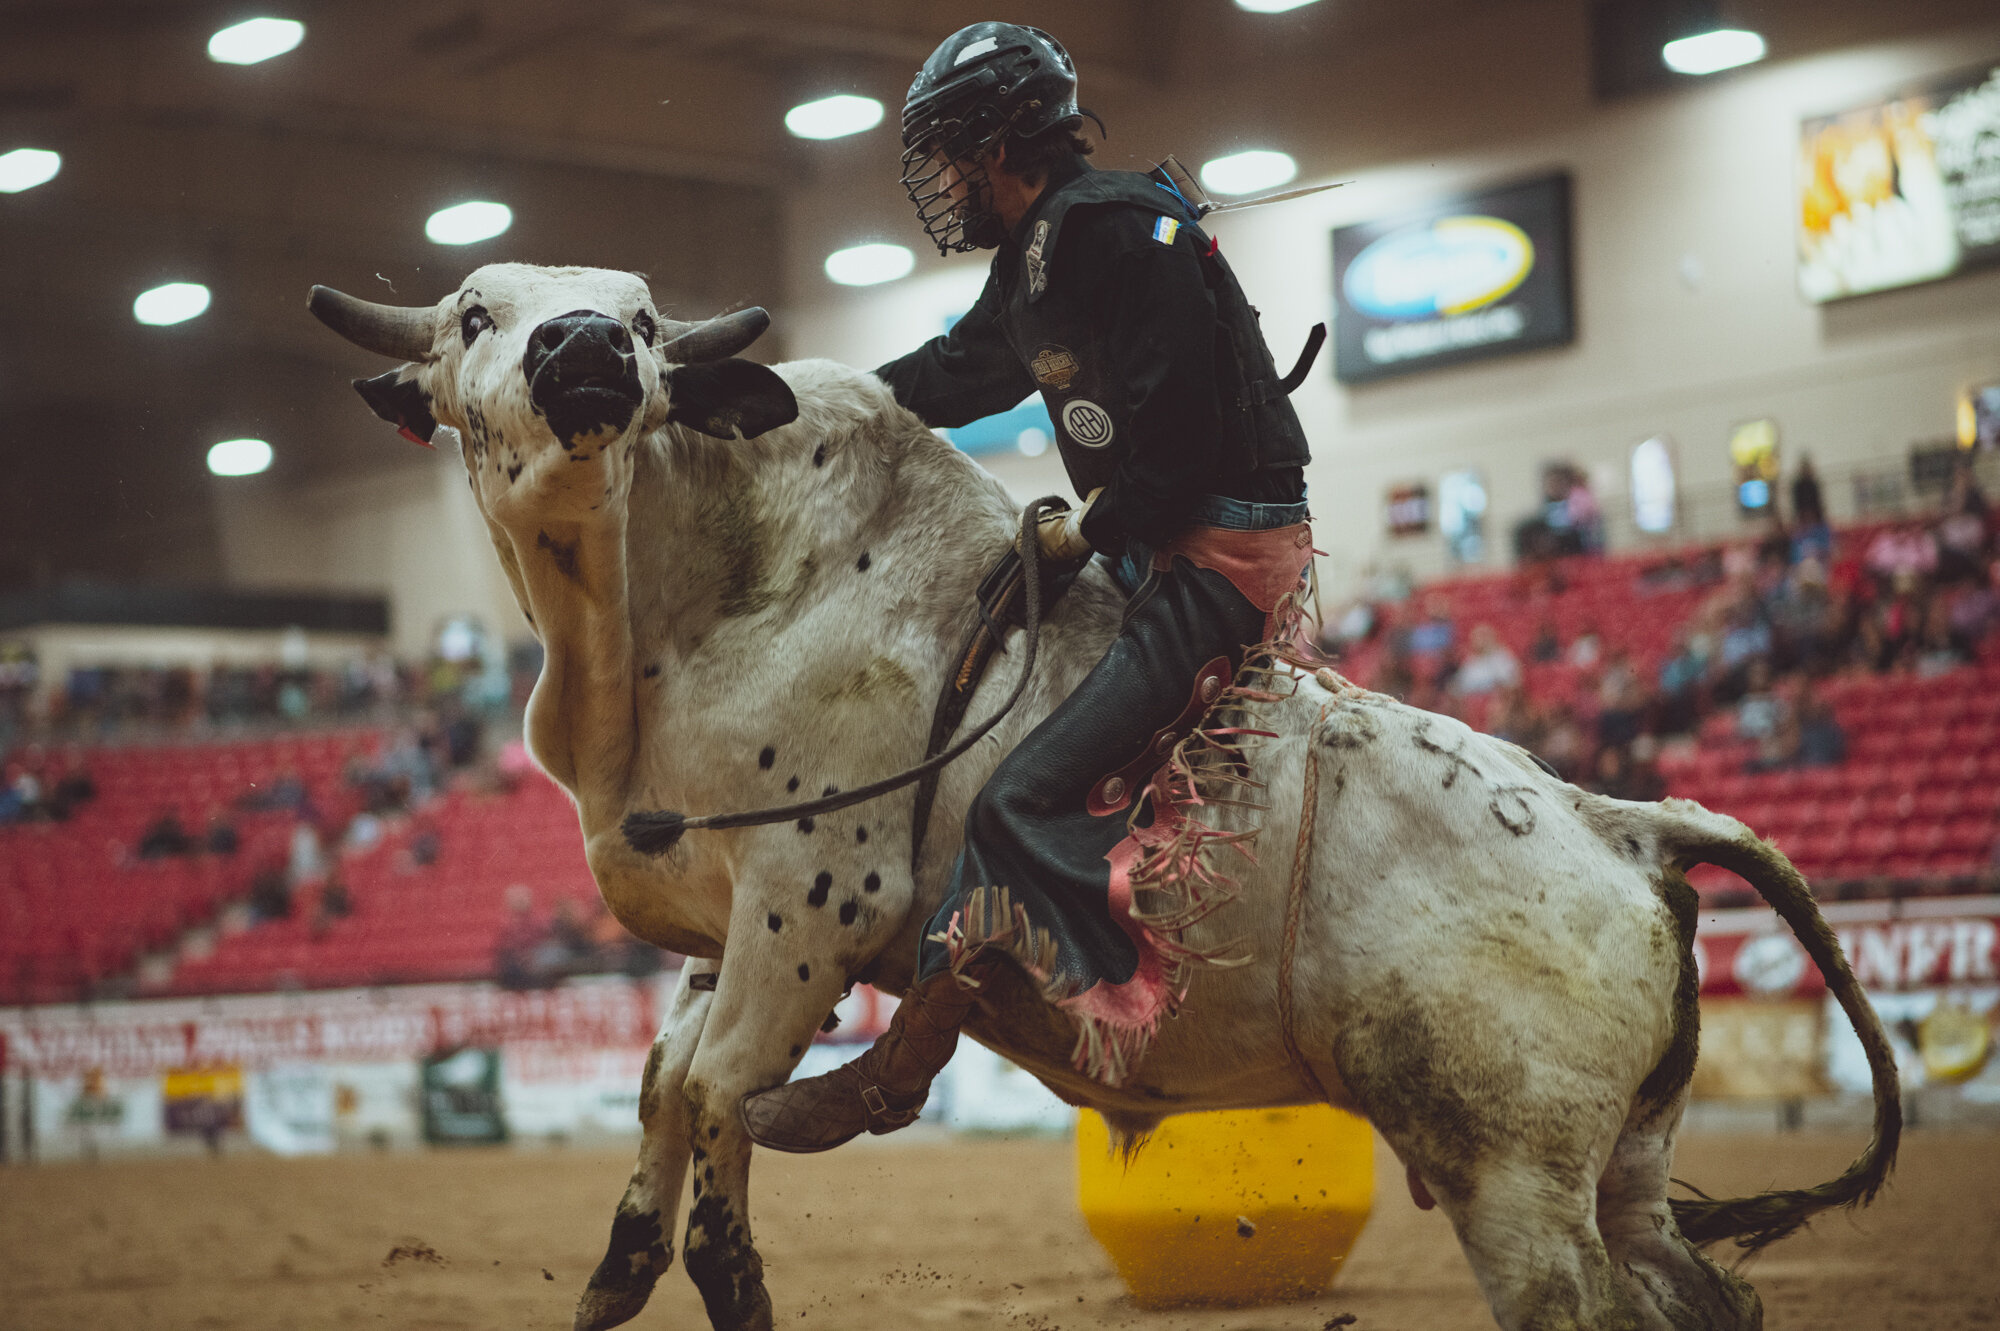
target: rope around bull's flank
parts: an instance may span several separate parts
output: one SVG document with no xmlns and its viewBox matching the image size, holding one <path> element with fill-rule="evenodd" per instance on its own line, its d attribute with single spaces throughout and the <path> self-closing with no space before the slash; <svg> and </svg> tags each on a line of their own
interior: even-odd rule
<svg viewBox="0 0 2000 1331">
<path fill-rule="evenodd" d="M 1302 912 L 1303 896 L 1316 820 L 1318 781 L 1318 747 L 1316 741 L 1333 702 L 1321 706 L 1318 718 L 1306 737 L 1306 762 L 1300 826 L 1286 904 L 1286 916 L 1281 946 L 1278 985 L 1278 1003 L 1281 1034 L 1285 1049 L 1304 1085 L 1323 1103 L 1333 1099 L 1302 1053 L 1295 1034 L 1293 1011 L 1293 976 L 1296 945 Z M 1344 777 L 1337 773 L 1336 782 L 1344 784 Z"/>
<path fill-rule="evenodd" d="M 671 850 L 686 830 L 715 830 L 763 825 L 803 819 L 852 807 L 914 783 L 958 759 L 991 731 L 1011 711 L 1024 693 L 1034 667 L 1039 639 L 1041 608 L 1039 522 L 1046 512 L 1066 510 L 1068 503 L 1052 495 L 1034 501 L 1023 510 L 1019 543 L 1025 594 L 1025 651 L 1021 673 L 1011 694 L 995 713 L 950 748 L 905 771 L 858 788 L 799 803 L 743 812 L 692 816 L 667 810 L 628 813 L 620 827 L 628 845 L 639 853 L 656 856 Z"/>
</svg>

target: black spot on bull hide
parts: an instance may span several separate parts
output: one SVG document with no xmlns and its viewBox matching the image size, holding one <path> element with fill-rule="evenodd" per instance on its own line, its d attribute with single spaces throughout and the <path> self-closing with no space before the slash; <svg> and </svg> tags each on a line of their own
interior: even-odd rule
<svg viewBox="0 0 2000 1331">
<path fill-rule="evenodd" d="M 832 883 L 832 876 L 830 872 L 822 871 L 816 877 L 807 897 L 808 904 L 816 908 L 825 906 Z"/>
<path fill-rule="evenodd" d="M 691 1206 L 685 1246 L 685 1261 L 688 1273 L 701 1295 L 712 1326 L 739 1327 L 770 1324 L 769 1299 L 763 1287 L 761 1259 L 722 1195 L 710 1193 Z"/>
<path fill-rule="evenodd" d="M 537 532 L 537 548 L 548 552 L 557 570 L 566 578 L 574 582 L 580 579 L 577 542 L 563 542 L 553 539 L 546 530 Z"/>
</svg>

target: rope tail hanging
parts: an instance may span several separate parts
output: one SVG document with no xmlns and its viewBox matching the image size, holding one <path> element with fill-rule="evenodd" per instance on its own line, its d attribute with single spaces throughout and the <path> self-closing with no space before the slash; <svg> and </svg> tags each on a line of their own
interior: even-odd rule
<svg viewBox="0 0 2000 1331">
<path fill-rule="evenodd" d="M 715 830 L 766 825 L 822 815 L 863 803 L 915 783 L 955 761 L 989 733 L 1019 702 L 1031 677 L 1036 660 L 1041 620 L 1040 550 L 1037 528 L 1044 514 L 1068 508 L 1064 501 L 1051 495 L 1034 501 L 1023 511 L 1018 545 L 1023 573 L 1025 600 L 1025 657 L 1020 675 L 1006 701 L 988 718 L 951 747 L 924 762 L 896 774 L 855 789 L 794 804 L 733 813 L 694 815 L 665 810 L 628 813 L 620 829 L 631 849 L 654 857 L 670 851 L 688 830 Z"/>
</svg>

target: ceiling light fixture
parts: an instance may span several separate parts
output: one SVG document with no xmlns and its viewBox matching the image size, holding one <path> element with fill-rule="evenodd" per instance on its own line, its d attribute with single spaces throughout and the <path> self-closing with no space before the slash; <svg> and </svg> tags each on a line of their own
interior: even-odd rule
<svg viewBox="0 0 2000 1331">
<path fill-rule="evenodd" d="M 835 283 L 852 286 L 873 285 L 898 279 L 910 273 L 914 266 L 914 256 L 911 250 L 901 245 L 886 243 L 870 243 L 839 250 L 829 255 L 824 264 L 826 275 Z"/>
<path fill-rule="evenodd" d="M 847 136 L 873 128 L 883 119 L 884 105 L 874 98 L 843 94 L 825 97 L 796 106 L 786 113 L 784 122 L 789 132 L 798 137 L 816 140 L 826 140 Z"/>
<path fill-rule="evenodd" d="M 267 442 L 253 437 L 221 441 L 209 448 L 206 465 L 213 475 L 231 477 L 258 474 L 268 469 L 272 461 L 273 451 Z"/>
<path fill-rule="evenodd" d="M 486 201 L 470 201 L 436 211 L 427 221 L 425 231 L 428 239 L 440 244 L 461 245 L 474 243 L 495 237 L 509 229 L 513 219 L 511 209 L 504 204 Z"/>
<path fill-rule="evenodd" d="M 168 326 L 196 318 L 210 306 L 211 295 L 207 286 L 196 283 L 176 282 L 164 284 L 141 293 L 133 302 L 133 315 L 138 322 L 151 326 Z"/>
<path fill-rule="evenodd" d="M 301 44 L 305 30 L 303 24 L 293 20 L 263 17 L 244 21 L 218 31 L 210 38 L 207 49 L 211 59 L 217 62 L 244 65 L 254 64 L 288 52 Z"/>
<path fill-rule="evenodd" d="M 1766 52 L 1765 42 L 1757 32 L 1738 29 L 1719 29 L 1669 42 L 1662 49 L 1663 62 L 1674 72 L 1689 75 L 1704 75 L 1753 63 L 1762 59 Z"/>
<path fill-rule="evenodd" d="M 44 183 L 52 178 L 59 172 L 61 165 L 60 153 L 48 150 L 31 148 L 19 148 L 0 155 L 0 192 L 17 193 Z"/>
<path fill-rule="evenodd" d="M 1263 150 L 1248 150 L 1210 160 L 1200 168 L 1199 177 L 1204 188 L 1218 193 L 1240 195 L 1284 185 L 1297 177 L 1297 164 L 1291 156 L 1282 152 Z"/>
<path fill-rule="evenodd" d="M 1315 2 L 1315 0 L 1235 0 L 1237 7 L 1248 12 L 1266 14 L 1286 12 Z"/>
</svg>

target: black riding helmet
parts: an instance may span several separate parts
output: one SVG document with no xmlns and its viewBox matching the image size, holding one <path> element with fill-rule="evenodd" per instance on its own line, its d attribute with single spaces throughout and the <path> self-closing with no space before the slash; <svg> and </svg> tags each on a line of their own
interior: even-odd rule
<svg viewBox="0 0 2000 1331">
<path fill-rule="evenodd" d="M 920 222 L 941 253 L 996 247 L 1004 237 L 1004 228 L 992 208 L 982 154 L 1009 133 L 1025 139 L 1081 120 L 1074 64 L 1060 43 L 1039 29 L 1001 22 L 981 22 L 968 26 L 944 41 L 922 66 L 908 92 L 902 118 L 902 182 L 918 212 Z M 966 185 L 965 204 L 953 205 L 941 181 L 945 168 L 955 162 Z"/>
</svg>

